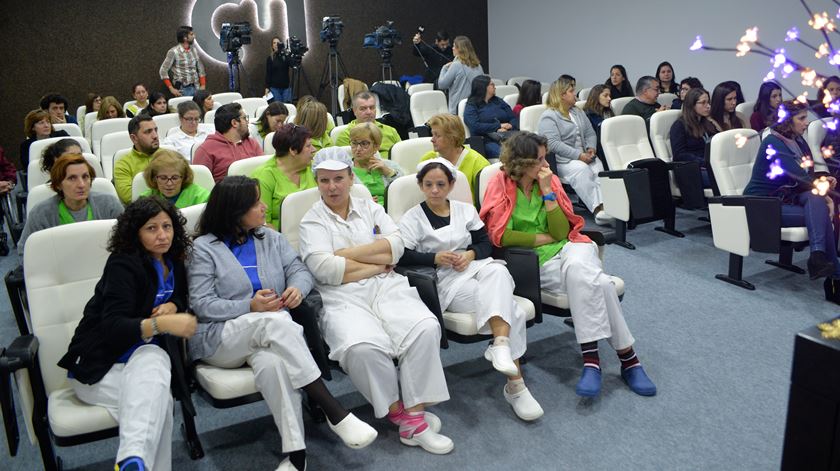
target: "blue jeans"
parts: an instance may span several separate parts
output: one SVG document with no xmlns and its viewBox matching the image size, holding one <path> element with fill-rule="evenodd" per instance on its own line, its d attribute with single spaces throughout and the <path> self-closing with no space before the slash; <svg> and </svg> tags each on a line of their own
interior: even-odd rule
<svg viewBox="0 0 840 471">
<path fill-rule="evenodd" d="M 182 96 L 194 96 L 196 92 L 197 89 L 195 85 L 191 85 L 187 86 L 182 86 L 180 89 Z"/>
<path fill-rule="evenodd" d="M 831 221 L 832 216 L 829 212 L 829 208 L 824 196 L 815 195 L 809 192 L 802 192 L 794 197 L 796 204 L 783 204 L 781 210 L 781 219 L 782 227 L 788 227 L 807 226 L 809 241 L 811 251 L 823 251 L 829 260 L 833 260 L 835 267 L 834 276 L 840 276 L 840 262 L 837 258 L 837 241 Z"/>
<path fill-rule="evenodd" d="M 282 89 L 278 88 L 270 87 L 269 89 L 273 96 L 271 102 L 276 101 L 280 101 L 284 103 L 290 103 L 292 98 L 292 91 L 291 87 Z"/>
</svg>

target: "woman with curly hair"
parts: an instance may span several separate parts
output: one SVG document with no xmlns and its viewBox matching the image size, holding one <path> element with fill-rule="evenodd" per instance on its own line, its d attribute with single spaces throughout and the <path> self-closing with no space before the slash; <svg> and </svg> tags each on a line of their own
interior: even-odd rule
<svg viewBox="0 0 840 471">
<path fill-rule="evenodd" d="M 57 159 L 66 153 L 71 154 L 82 154 L 82 149 L 78 141 L 67 137 L 66 139 L 62 139 L 50 145 L 45 149 L 41 158 L 41 169 L 45 174 L 49 175 L 52 167 Z"/>
<path fill-rule="evenodd" d="M 129 205 L 117 221 L 108 244 L 109 256 L 100 280 L 69 345 L 68 351 L 58 365 L 68 370 L 69 381 L 78 399 L 85 403 L 104 407 L 119 424 L 119 446 L 116 456 L 117 469 L 170 469 L 171 453 L 173 418 L 173 399 L 170 392 L 170 358 L 163 346 L 162 334 L 190 338 L 196 329 L 196 318 L 187 312 L 187 288 L 184 263 L 192 244 L 184 228 L 185 220 L 169 202 L 156 197 L 140 199 Z"/>
<path fill-rule="evenodd" d="M 621 377 L 635 393 L 646 396 L 656 395 L 656 388 L 643 369 L 633 349 L 634 340 L 625 321 L 615 286 L 609 276 L 604 273 L 596 245 L 582 232 L 584 220 L 575 213 L 558 177 L 552 173 L 545 159 L 549 143 L 545 137 L 524 131 L 506 141 L 501 156 L 502 170 L 489 180 L 480 215 L 495 246 L 516 246 L 533 247 L 539 259 L 541 288 L 547 291 L 567 295 L 576 336 L 581 348 L 583 363 L 582 375 L 576 386 L 576 394 L 585 397 L 597 396 L 601 389 L 601 371 L 598 352 L 598 341 L 604 339 L 617 351 L 621 365 Z"/>
</svg>

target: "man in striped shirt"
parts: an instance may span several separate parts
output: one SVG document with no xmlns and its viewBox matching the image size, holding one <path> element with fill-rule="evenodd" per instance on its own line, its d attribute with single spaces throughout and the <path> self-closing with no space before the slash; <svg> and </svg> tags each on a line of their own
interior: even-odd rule
<svg viewBox="0 0 840 471">
<path fill-rule="evenodd" d="M 178 44 L 168 50 L 164 61 L 160 68 L 159 73 L 161 78 L 173 96 L 193 96 L 197 89 L 205 89 L 206 76 L 204 67 L 199 58 L 197 50 L 193 46 L 195 36 L 191 26 L 180 26 L 176 34 Z"/>
</svg>

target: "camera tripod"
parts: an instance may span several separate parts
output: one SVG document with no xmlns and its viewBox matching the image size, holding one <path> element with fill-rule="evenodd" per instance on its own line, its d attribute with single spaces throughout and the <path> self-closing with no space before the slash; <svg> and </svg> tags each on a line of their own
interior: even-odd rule
<svg viewBox="0 0 840 471">
<path fill-rule="evenodd" d="M 381 81 L 391 83 L 389 82 L 393 80 L 391 58 L 392 56 L 392 50 L 389 48 L 384 48 L 380 50 L 381 61 Z"/>
<path fill-rule="evenodd" d="M 308 90 L 313 90 L 311 86 L 305 71 L 302 66 L 299 60 L 293 65 L 291 67 L 291 71 L 290 84 L 292 88 L 292 99 L 296 104 L 300 91 L 300 81 L 302 76 L 305 84 Z"/>
<path fill-rule="evenodd" d="M 229 77 L 229 92 L 240 92 L 240 76 L 241 60 L 239 56 L 240 48 L 235 51 L 233 52 L 227 52 L 227 57 Z"/>
<path fill-rule="evenodd" d="M 333 116 L 337 116 L 338 108 L 338 88 L 341 81 L 347 76 L 346 68 L 340 54 L 337 50 L 337 40 L 331 40 L 329 43 L 329 54 L 326 60 L 320 82 L 318 94 L 319 99 L 328 85 L 331 89 L 330 109 Z"/>
</svg>

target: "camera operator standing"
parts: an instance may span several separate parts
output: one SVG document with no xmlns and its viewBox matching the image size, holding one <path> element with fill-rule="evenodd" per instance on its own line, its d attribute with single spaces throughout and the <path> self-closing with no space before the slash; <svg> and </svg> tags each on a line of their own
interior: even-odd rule
<svg viewBox="0 0 840 471">
<path fill-rule="evenodd" d="M 197 89 L 204 90 L 206 83 L 206 74 L 197 52 L 192 46 L 195 38 L 192 26 L 180 26 L 177 31 L 176 36 L 178 44 L 168 50 L 164 61 L 159 70 L 160 77 L 173 96 L 193 96 Z M 170 79 L 170 71 L 172 74 Z"/>
<path fill-rule="evenodd" d="M 265 91 L 266 95 L 270 91 L 273 96 L 272 101 L 278 101 L 286 103 L 291 102 L 292 96 L 292 90 L 290 85 L 289 70 L 291 65 L 289 56 L 284 44 L 279 37 L 272 37 L 271 52 L 266 61 L 265 84 Z"/>
<path fill-rule="evenodd" d="M 413 37 L 414 46 L 413 51 L 414 55 L 422 58 L 426 66 L 424 73 L 424 82 L 429 83 L 435 83 L 440 73 L 442 67 L 447 63 L 451 62 L 454 58 L 448 33 L 444 31 L 437 32 L 433 47 L 422 41 L 421 35 L 423 31 L 422 26 Z"/>
</svg>

